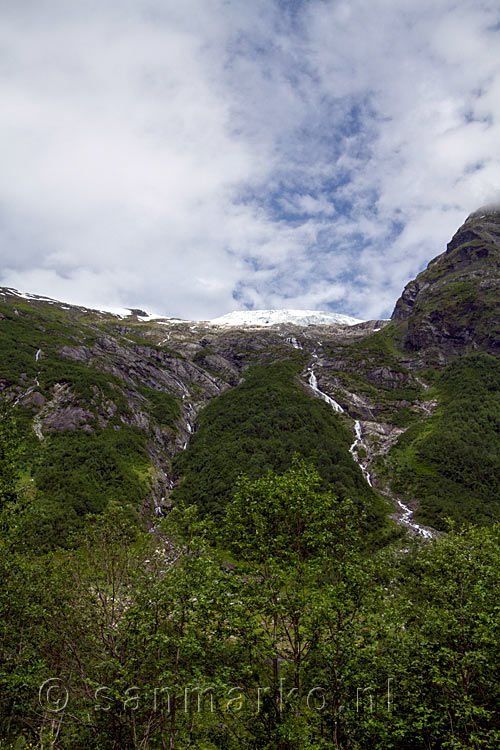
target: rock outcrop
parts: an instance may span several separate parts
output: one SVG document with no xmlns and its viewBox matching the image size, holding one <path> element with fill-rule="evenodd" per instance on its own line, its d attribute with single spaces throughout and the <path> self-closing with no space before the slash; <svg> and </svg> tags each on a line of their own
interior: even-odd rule
<svg viewBox="0 0 500 750">
<path fill-rule="evenodd" d="M 430 359 L 445 361 L 468 352 L 480 349 L 496 355 L 500 354 L 500 205 L 485 207 L 471 214 L 455 234 L 447 247 L 446 251 L 430 262 L 426 269 L 407 285 L 393 312 L 392 320 L 406 325 L 403 339 L 403 346 L 409 352 L 425 352 Z"/>
</svg>

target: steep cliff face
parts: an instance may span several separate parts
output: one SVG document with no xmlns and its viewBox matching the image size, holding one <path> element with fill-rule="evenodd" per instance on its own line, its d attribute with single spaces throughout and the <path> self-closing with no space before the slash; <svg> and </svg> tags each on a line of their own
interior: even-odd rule
<svg viewBox="0 0 500 750">
<path fill-rule="evenodd" d="M 403 347 L 410 352 L 421 352 L 432 361 L 446 361 L 468 352 L 482 350 L 495 355 L 500 354 L 500 206 L 487 206 L 471 214 L 456 233 L 448 245 L 446 251 L 430 262 L 427 268 L 407 285 L 393 312 L 392 320 L 404 323 Z"/>
</svg>

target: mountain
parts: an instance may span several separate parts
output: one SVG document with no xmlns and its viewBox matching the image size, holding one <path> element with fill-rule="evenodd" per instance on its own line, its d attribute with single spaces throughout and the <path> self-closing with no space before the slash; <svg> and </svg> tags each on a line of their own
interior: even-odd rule
<svg viewBox="0 0 500 750">
<path fill-rule="evenodd" d="M 444 252 L 430 262 L 426 269 L 407 285 L 393 312 L 392 319 L 405 323 L 403 344 L 406 351 L 426 353 L 424 357 L 444 361 L 471 351 L 486 351 L 496 356 L 500 355 L 500 205 L 484 207 L 471 214 L 455 234 Z"/>
<path fill-rule="evenodd" d="M 307 748 L 498 748 L 500 719 L 498 593 L 500 586 L 500 360 L 497 349 L 499 212 L 493 207 L 470 216 L 443 253 L 404 290 L 391 320 L 325 324 L 302 313 L 290 321 L 223 325 L 163 318 L 141 310 L 97 311 L 7 289 L 0 290 L 0 745 L 15 748 L 176 748 L 298 750 Z"/>
<path fill-rule="evenodd" d="M 136 309 L 112 314 L 0 289 L 0 390 L 4 403 L 14 409 L 24 448 L 20 465 L 20 486 L 30 501 L 25 521 L 27 544 L 48 545 L 67 541 L 89 513 L 97 514 L 111 504 L 124 505 L 147 524 L 176 504 L 196 503 L 204 514 L 220 519 L 240 472 L 256 479 L 270 470 L 285 471 L 296 452 L 315 464 L 324 482 L 341 498 L 352 498 L 364 513 L 366 533 L 378 545 L 398 532 L 391 519 L 423 536 L 445 528 L 447 517 L 486 524 L 500 519 L 498 438 L 500 427 L 500 351 L 500 208 L 492 207 L 471 214 L 440 255 L 404 289 L 390 321 L 361 321 L 345 316 L 314 311 L 246 311 L 203 322 L 156 318 Z"/>
</svg>

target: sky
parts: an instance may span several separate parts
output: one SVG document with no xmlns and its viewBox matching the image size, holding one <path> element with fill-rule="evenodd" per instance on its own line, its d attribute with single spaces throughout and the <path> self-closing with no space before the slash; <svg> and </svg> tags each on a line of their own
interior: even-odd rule
<svg viewBox="0 0 500 750">
<path fill-rule="evenodd" d="M 284 308 L 334 311 L 365 319 L 389 316 L 405 284 L 441 251 L 470 212 L 500 197 L 500 5 L 495 0 L 157 0 L 0 0 L 0 285 L 92 307 L 137 307 L 157 314 L 204 320 L 238 309 Z"/>
</svg>

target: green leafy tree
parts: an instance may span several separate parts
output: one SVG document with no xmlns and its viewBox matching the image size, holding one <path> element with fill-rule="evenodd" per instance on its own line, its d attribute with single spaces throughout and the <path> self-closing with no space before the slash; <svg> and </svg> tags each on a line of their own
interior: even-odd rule
<svg viewBox="0 0 500 750">
<path fill-rule="evenodd" d="M 248 689 L 266 689 L 255 718 L 246 725 L 255 742 L 255 747 L 282 748 L 330 747 L 335 735 L 329 724 L 335 724 L 336 711 L 354 677 L 348 671 L 356 669 L 352 655 L 357 636 L 356 621 L 364 592 L 369 591 L 368 575 L 362 560 L 359 539 L 359 520 L 353 503 L 338 500 L 332 493 L 321 490 L 321 478 L 315 468 L 296 457 L 291 468 L 281 476 L 271 473 L 252 482 L 246 476 L 240 479 L 227 513 L 225 531 L 226 545 L 240 562 L 246 582 L 244 593 L 247 605 L 254 614 L 249 619 L 253 626 L 253 638 L 249 638 L 248 660 L 259 666 L 247 684 Z M 320 717 L 317 706 L 319 696 L 330 703 Z"/>
<path fill-rule="evenodd" d="M 406 747 L 410 741 L 415 748 L 441 747 L 445 748 L 494 750 L 500 744 L 500 690 L 499 685 L 500 663 L 498 649 L 500 634 L 500 529 L 453 529 L 443 538 L 393 560 L 393 574 L 392 597 L 387 598 L 384 615 L 386 626 L 386 668 L 394 678 L 395 694 L 391 741 L 394 747 Z"/>
<path fill-rule="evenodd" d="M 217 748 L 212 738 L 220 734 L 218 697 L 224 694 L 225 664 L 231 661 L 226 652 L 232 648 L 228 636 L 229 606 L 227 575 L 213 555 L 202 524 L 197 521 L 195 509 L 172 513 L 159 536 L 140 532 L 120 508 L 112 508 L 87 528 L 77 548 L 54 555 L 47 597 L 47 637 L 42 644 L 49 664 L 49 673 L 63 680 L 69 691 L 70 700 L 66 711 L 60 715 L 59 739 L 62 747 L 83 748 L 87 747 L 174 748 L 187 746 Z M 46 732 L 51 729 L 49 712 L 41 720 Z"/>
</svg>

